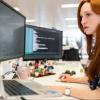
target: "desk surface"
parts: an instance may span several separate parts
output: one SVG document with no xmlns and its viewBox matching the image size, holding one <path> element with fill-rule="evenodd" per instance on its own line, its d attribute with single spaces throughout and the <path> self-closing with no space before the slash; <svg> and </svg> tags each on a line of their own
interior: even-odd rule
<svg viewBox="0 0 100 100">
<path fill-rule="evenodd" d="M 76 71 L 76 74 L 79 75 L 84 75 L 82 74 L 84 73 L 79 70 L 83 68 L 82 67 L 79 61 L 71 61 L 65 62 L 67 61 L 63 62 L 61 61 L 54 64 L 54 71 L 56 74 L 55 75 L 47 76 L 36 78 L 34 78 L 34 82 L 35 81 L 45 86 L 47 86 L 52 89 L 57 90 L 61 92 L 65 91 L 64 90 L 64 87 L 70 87 L 74 85 L 75 86 L 80 86 L 81 88 L 82 84 L 71 83 L 63 82 L 58 82 L 57 80 L 60 74 L 64 72 L 66 70 L 72 70 Z M 75 98 L 71 97 L 63 96 L 58 99 L 62 98 L 65 99 L 63 98 L 68 99 L 74 99 L 75 100 Z M 55 99 L 57 99 L 56 97 Z"/>
<path fill-rule="evenodd" d="M 78 61 L 60 61 L 56 62 L 53 66 L 54 66 L 54 73 L 57 73 L 54 75 L 47 76 L 36 78 L 34 78 L 35 81 L 45 86 L 67 86 L 67 83 L 69 86 L 69 83 L 62 82 L 58 82 L 57 80 L 60 74 L 61 74 L 67 70 L 73 71 L 71 70 L 75 71 L 77 76 L 78 76 L 82 75 L 80 76 L 84 75 L 84 72 L 81 72 L 82 68 L 81 63 Z"/>
<path fill-rule="evenodd" d="M 66 71 L 64 70 L 75 70 L 78 76 L 79 75 L 81 74 L 82 75 L 81 71 L 80 73 L 81 66 L 80 62 L 76 61 L 70 61 L 68 62 L 64 61 L 66 62 L 62 61 L 58 61 L 54 63 L 54 73 L 57 73 L 55 75 L 47 76 L 36 78 L 34 78 L 34 82 L 35 81 L 44 86 L 46 86 L 50 88 L 51 89 L 57 90 L 61 92 L 63 92 L 64 87 L 67 86 L 68 86 L 68 87 L 73 85 L 76 86 L 78 85 L 74 83 L 59 82 L 57 80 L 59 76 L 59 74 L 63 73 L 64 72 Z M 72 99 L 70 100 L 74 99 L 75 100 L 75 98 L 62 95 L 61 97 L 55 97 L 57 98 L 53 97 L 49 98 L 44 99 L 46 98 L 41 98 L 41 100 L 56 100 L 54 99 L 61 100 L 67 100 Z M 31 97 L 30 97 L 30 100 L 34 99 Z M 8 99 L 8 100 L 12 100 L 10 99 L 12 98 Z M 20 100 L 19 98 L 18 100 Z M 81 87 L 81 84 L 80 85 Z"/>
</svg>

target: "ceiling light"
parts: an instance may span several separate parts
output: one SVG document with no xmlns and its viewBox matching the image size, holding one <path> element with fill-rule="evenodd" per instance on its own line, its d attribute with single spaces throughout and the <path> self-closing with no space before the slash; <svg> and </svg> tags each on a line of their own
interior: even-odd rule
<svg viewBox="0 0 100 100">
<path fill-rule="evenodd" d="M 67 8 L 78 7 L 79 4 L 63 4 L 62 3 L 61 8 Z"/>
<path fill-rule="evenodd" d="M 26 22 L 29 23 L 35 22 L 35 20 L 27 19 Z"/>
<path fill-rule="evenodd" d="M 18 7 L 14 7 L 14 8 L 16 11 L 20 11 L 20 10 Z"/>
<path fill-rule="evenodd" d="M 65 20 L 68 20 L 66 21 L 71 20 L 77 20 L 77 18 L 65 18 Z"/>
</svg>

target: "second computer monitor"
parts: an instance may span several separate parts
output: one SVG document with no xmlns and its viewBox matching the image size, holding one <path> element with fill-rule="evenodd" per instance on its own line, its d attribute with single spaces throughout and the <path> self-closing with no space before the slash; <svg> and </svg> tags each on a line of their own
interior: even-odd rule
<svg viewBox="0 0 100 100">
<path fill-rule="evenodd" d="M 44 59 L 58 59 L 62 57 L 62 31 L 53 29 L 46 28 L 40 27 L 29 25 L 27 25 L 26 28 L 25 44 L 25 51 L 24 60 L 29 60 Z"/>
</svg>

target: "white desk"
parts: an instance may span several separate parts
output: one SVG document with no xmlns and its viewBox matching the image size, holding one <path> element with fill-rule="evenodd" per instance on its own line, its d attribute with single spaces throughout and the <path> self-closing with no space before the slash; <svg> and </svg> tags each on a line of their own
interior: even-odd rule
<svg viewBox="0 0 100 100">
<path fill-rule="evenodd" d="M 44 86 L 68 86 L 75 85 L 75 86 L 78 84 L 70 83 L 58 82 L 56 81 L 60 73 L 61 74 L 63 72 L 65 72 L 66 68 L 68 70 L 72 70 L 76 71 L 77 75 L 83 74 L 80 72 L 81 66 L 80 62 L 74 62 L 70 61 L 72 62 L 68 62 L 64 61 L 66 62 L 58 61 L 54 64 L 54 72 L 57 74 L 54 75 L 46 76 L 38 78 L 34 78 L 34 82 L 35 81 L 39 83 Z M 78 100 L 76 99 L 75 98 L 62 95 L 61 97 L 55 97 L 45 98 L 41 98 L 41 100 Z M 9 99 L 9 98 L 6 100 L 20 100 L 19 96 L 17 99 L 15 98 L 10 99 L 12 98 Z M 31 96 L 30 99 L 27 100 L 34 100 Z M 34 99 L 36 100 L 40 100 L 40 98 L 38 99 Z"/>
<path fill-rule="evenodd" d="M 36 78 L 34 78 L 35 81 L 45 86 L 55 86 L 53 85 L 58 86 L 67 86 L 67 83 L 69 86 L 69 83 L 59 82 L 55 81 L 58 79 L 59 75 L 66 71 L 66 70 L 70 70 L 70 71 L 74 70 L 75 71 L 77 76 L 84 75 L 84 72 L 81 72 L 82 68 L 81 63 L 78 61 L 60 61 L 54 64 L 54 73 L 57 73 L 54 75 L 47 76 Z"/>
<path fill-rule="evenodd" d="M 36 78 L 34 78 L 34 82 L 35 81 L 45 86 L 68 86 L 68 87 L 73 85 L 77 86 L 78 85 L 79 87 L 79 84 L 72 83 L 62 82 L 57 82 L 57 80 L 59 76 L 62 72 L 65 72 L 65 70 L 72 70 L 76 71 L 77 76 L 78 75 L 82 75 L 84 74 L 80 71 L 82 68 L 80 62 L 76 61 L 72 62 L 74 61 L 66 61 L 62 62 L 64 61 L 60 61 L 54 64 L 54 72 L 57 74 L 53 75 L 47 76 Z M 58 99 L 58 98 L 62 100 L 63 99 L 68 99 L 66 100 L 70 99 L 74 99 L 75 100 L 75 98 L 64 96 L 56 98 L 52 98 L 54 99 Z M 81 84 L 80 85 L 81 87 Z"/>
</svg>

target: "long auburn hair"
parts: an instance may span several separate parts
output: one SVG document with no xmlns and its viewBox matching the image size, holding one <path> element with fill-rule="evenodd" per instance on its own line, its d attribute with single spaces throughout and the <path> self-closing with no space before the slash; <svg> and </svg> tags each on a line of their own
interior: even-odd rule
<svg viewBox="0 0 100 100">
<path fill-rule="evenodd" d="M 100 23 L 98 26 L 96 30 L 96 37 L 95 46 L 93 49 L 92 46 L 93 35 L 88 35 L 84 33 L 83 28 L 81 22 L 82 19 L 80 15 L 81 8 L 83 5 L 83 4 L 87 2 L 90 3 L 91 7 L 93 11 L 94 12 L 99 15 L 100 15 L 100 0 L 82 0 L 82 2 L 80 2 L 78 9 L 77 15 L 78 21 L 78 25 L 81 31 L 85 34 L 87 43 L 87 53 L 89 57 L 90 60 L 91 58 L 90 64 L 88 66 L 87 72 L 86 73 L 89 79 L 89 81 L 94 80 L 92 79 L 96 76 L 94 75 L 99 75 L 100 77 Z"/>
</svg>

